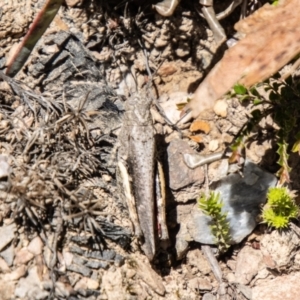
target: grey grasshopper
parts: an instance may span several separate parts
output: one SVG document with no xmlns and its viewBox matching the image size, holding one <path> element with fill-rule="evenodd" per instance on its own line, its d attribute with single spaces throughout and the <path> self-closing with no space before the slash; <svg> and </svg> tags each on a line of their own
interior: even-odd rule
<svg viewBox="0 0 300 300">
<path fill-rule="evenodd" d="M 125 197 L 129 211 L 130 217 L 134 227 L 135 234 L 141 242 L 141 246 L 144 252 L 150 261 L 154 258 L 156 252 L 158 235 L 163 240 L 169 240 L 168 232 L 166 224 L 165 211 L 165 186 L 164 177 L 162 174 L 162 165 L 156 161 L 156 150 L 155 133 L 150 108 L 152 102 L 150 96 L 147 96 L 146 91 L 142 91 L 134 94 L 126 101 L 122 127 L 119 136 L 118 164 L 119 176 L 122 182 L 122 192 Z M 157 201 L 156 193 L 160 185 L 163 187 Z M 161 184 L 155 184 L 155 180 Z M 160 175 L 156 176 L 159 171 Z"/>
</svg>

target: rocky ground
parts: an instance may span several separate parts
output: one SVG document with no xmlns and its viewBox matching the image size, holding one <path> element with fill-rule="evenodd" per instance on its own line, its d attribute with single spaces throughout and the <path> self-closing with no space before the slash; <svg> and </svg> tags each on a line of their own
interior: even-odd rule
<svg viewBox="0 0 300 300">
<path fill-rule="evenodd" d="M 156 89 L 147 88 L 150 96 L 158 100 L 163 111 L 173 125 L 180 117 L 176 104 L 185 102 L 224 50 L 217 47 L 212 33 L 204 19 L 196 12 L 201 9 L 192 1 L 182 1 L 170 17 L 159 16 L 148 1 L 140 8 L 136 2 L 67 0 L 65 4 L 34 50 L 22 71 L 13 80 L 0 73 L 0 95 L 1 99 L 0 124 L 0 178 L 0 299 L 212 299 L 296 299 L 300 292 L 298 282 L 300 278 L 299 230 L 296 225 L 284 232 L 271 231 L 257 219 L 261 201 L 255 207 L 255 214 L 250 215 L 247 237 L 239 236 L 227 252 L 220 255 L 215 247 L 207 247 L 202 239 L 199 211 L 196 200 L 209 183 L 217 182 L 229 172 L 228 159 L 217 160 L 206 167 L 188 168 L 182 154 L 209 154 L 225 150 L 248 120 L 253 107 L 250 103 L 240 103 L 237 98 L 224 98 L 216 104 L 214 110 L 192 124 L 183 124 L 178 132 L 154 106 L 152 112 L 159 141 L 158 150 L 162 154 L 167 185 L 167 220 L 171 241 L 170 247 L 159 250 L 156 258 L 151 265 L 132 234 L 132 226 L 126 206 L 120 199 L 115 170 L 116 163 L 114 146 L 117 142 L 124 104 L 130 93 L 143 89 L 151 80 L 150 69 Z M 43 1 L 5 1 L 0 6 L 0 65 L 3 70 L 15 46 L 24 35 Z M 269 117 L 265 117 L 253 131 L 246 149 L 246 157 L 267 172 L 271 179 L 278 169 L 274 134 L 277 124 Z M 290 158 L 292 184 L 291 189 L 298 190 L 299 154 L 293 154 Z M 238 7 L 235 12 L 221 23 L 229 37 L 233 34 L 233 25 L 239 18 L 240 12 Z M 216 9 L 222 10 L 226 4 L 216 2 Z M 247 201 L 255 197 L 246 189 Z"/>
</svg>

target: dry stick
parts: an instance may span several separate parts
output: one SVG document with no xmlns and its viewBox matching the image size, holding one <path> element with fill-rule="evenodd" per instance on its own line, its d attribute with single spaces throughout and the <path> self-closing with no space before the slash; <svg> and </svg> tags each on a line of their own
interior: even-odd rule
<svg viewBox="0 0 300 300">
<path fill-rule="evenodd" d="M 187 153 L 183 154 L 184 160 L 186 164 L 189 168 L 194 169 L 197 167 L 201 166 L 206 165 L 215 161 L 225 158 L 228 150 L 228 148 L 226 148 L 225 151 L 218 152 L 209 154 L 189 154 Z"/>
<path fill-rule="evenodd" d="M 30 54 L 38 41 L 50 24 L 57 13 L 59 9 L 63 2 L 63 0 L 47 0 L 42 9 L 39 11 L 27 33 L 15 52 L 8 62 L 8 66 L 6 72 L 7 76 L 14 77 L 25 63 Z"/>
<path fill-rule="evenodd" d="M 210 265 L 213 273 L 219 284 L 223 283 L 222 282 L 222 272 L 219 266 L 218 262 L 215 257 L 210 246 L 208 245 L 202 245 L 201 248 L 202 251 Z"/>
<path fill-rule="evenodd" d="M 53 243 L 51 248 L 52 255 L 51 260 L 49 264 L 50 272 L 50 276 L 52 283 L 52 287 L 48 299 L 53 299 L 52 297 L 54 296 L 55 292 L 55 284 L 57 280 L 54 269 L 57 263 L 57 247 L 58 241 L 61 235 L 61 233 L 63 229 L 63 219 L 61 213 L 61 207 L 56 207 L 56 211 L 57 215 L 56 216 L 57 220 L 56 225 L 56 230 L 55 228 Z"/>
<path fill-rule="evenodd" d="M 218 21 L 213 6 L 213 0 L 200 0 L 200 4 L 202 4 L 202 6 L 201 10 L 209 26 L 213 33 L 215 41 L 219 47 L 226 39 L 226 35 L 224 30 L 223 28 Z"/>
<path fill-rule="evenodd" d="M 234 0 L 225 10 L 217 14 L 216 17 L 217 20 L 222 20 L 222 19 L 227 17 L 228 16 L 234 11 L 236 7 L 240 5 L 243 1 L 246 2 L 248 1 L 246 0 Z"/>
</svg>

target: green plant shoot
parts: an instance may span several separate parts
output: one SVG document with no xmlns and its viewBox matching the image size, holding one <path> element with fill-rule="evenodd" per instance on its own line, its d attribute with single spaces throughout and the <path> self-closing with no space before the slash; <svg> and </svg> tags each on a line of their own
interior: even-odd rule
<svg viewBox="0 0 300 300">
<path fill-rule="evenodd" d="M 283 187 L 275 187 L 269 189 L 267 196 L 267 203 L 263 210 L 262 216 L 263 218 L 263 222 L 267 224 L 268 226 L 273 227 L 277 229 L 282 229 L 287 228 L 289 223 L 292 218 L 296 218 L 298 215 L 298 208 L 294 201 L 293 196 L 288 190 L 287 188 Z"/>
<path fill-rule="evenodd" d="M 230 234 L 230 228 L 229 223 L 227 220 L 227 213 L 222 212 L 223 203 L 220 199 L 220 194 L 215 192 L 211 191 L 208 197 L 203 193 L 198 200 L 199 207 L 204 213 L 212 218 L 211 231 L 215 238 L 216 238 L 216 242 L 220 251 L 224 252 L 230 247 L 229 243 L 231 239 Z"/>
</svg>

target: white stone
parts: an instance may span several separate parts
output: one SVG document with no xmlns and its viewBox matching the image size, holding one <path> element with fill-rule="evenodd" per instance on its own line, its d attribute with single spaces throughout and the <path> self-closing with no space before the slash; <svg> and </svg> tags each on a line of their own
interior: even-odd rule
<svg viewBox="0 0 300 300">
<path fill-rule="evenodd" d="M 95 290 L 99 289 L 99 282 L 93 279 L 85 277 L 83 277 L 77 282 L 74 288 L 75 290 L 82 289 L 90 289 Z"/>
<path fill-rule="evenodd" d="M 276 265 L 276 267 L 282 268 L 290 264 L 290 262 L 294 257 L 293 253 L 297 250 L 300 241 L 297 235 L 293 230 L 279 232 L 275 230 L 269 234 L 265 234 L 260 243 L 262 253 L 266 257 L 270 257 Z"/>
<path fill-rule="evenodd" d="M 206 277 L 203 278 L 197 277 L 194 278 L 188 281 L 188 283 L 187 283 L 189 288 L 194 291 L 197 290 L 212 290 L 212 286 L 210 282 Z"/>
<path fill-rule="evenodd" d="M 217 140 L 211 140 L 209 143 L 208 148 L 211 152 L 215 152 L 219 147 L 219 141 Z"/>
<path fill-rule="evenodd" d="M 213 109 L 216 115 L 220 116 L 224 118 L 227 117 L 227 113 L 228 105 L 226 101 L 227 100 L 218 100 L 215 104 Z"/>
<path fill-rule="evenodd" d="M 42 298 L 36 296 L 43 292 L 43 287 L 42 283 L 38 274 L 38 270 L 36 266 L 35 266 L 29 270 L 28 275 L 26 278 L 21 278 L 16 286 L 15 295 L 21 299 L 27 299 L 25 298 L 32 299 L 40 299 Z"/>
<path fill-rule="evenodd" d="M 246 246 L 239 252 L 239 253 L 237 257 L 236 264 L 236 273 L 235 271 L 236 282 L 242 284 L 248 284 L 254 277 L 262 267 L 262 260 L 263 256 L 260 250 L 253 249 L 252 247 Z"/>
<path fill-rule="evenodd" d="M 300 291 L 300 274 L 298 271 L 297 273 L 285 275 L 282 275 L 274 279 L 275 280 L 262 281 L 260 285 L 257 285 L 252 288 L 252 300 L 290 300 L 294 300 L 299 299 Z"/>
<path fill-rule="evenodd" d="M 25 264 L 33 258 L 34 256 L 31 252 L 30 253 L 26 247 L 25 247 L 23 248 L 17 252 L 15 257 L 14 264 L 16 265 Z"/>
<path fill-rule="evenodd" d="M 8 273 L 3 276 L 3 280 L 6 281 L 12 281 L 17 280 L 24 276 L 26 273 L 26 269 L 25 265 L 21 265 L 21 266 L 17 268 L 13 271 L 10 273 Z"/>
<path fill-rule="evenodd" d="M 12 223 L 12 224 L 5 226 L 0 227 L 0 251 L 7 245 L 11 242 L 15 235 L 16 227 L 15 223 Z"/>
<path fill-rule="evenodd" d="M 4 259 L 0 257 L 0 273 L 5 273 L 9 271 L 10 271 L 10 269 L 7 263 Z"/>
<path fill-rule="evenodd" d="M 40 255 L 42 253 L 43 247 L 43 243 L 40 237 L 36 236 L 38 237 L 33 238 L 30 242 L 27 248 L 29 252 L 30 251 L 33 255 Z"/>
</svg>

